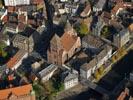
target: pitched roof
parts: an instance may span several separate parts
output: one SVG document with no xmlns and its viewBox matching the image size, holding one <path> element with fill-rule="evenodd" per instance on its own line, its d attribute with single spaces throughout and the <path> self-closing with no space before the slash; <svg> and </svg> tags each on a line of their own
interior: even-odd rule
<svg viewBox="0 0 133 100">
<path fill-rule="evenodd" d="M 96 48 L 99 48 L 105 44 L 99 37 L 92 35 L 88 35 L 86 36 L 81 40 L 84 42 L 85 42 L 90 46 L 92 46 Z"/>
<path fill-rule="evenodd" d="M 76 78 L 78 78 L 78 72 L 76 70 L 72 69 L 70 70 L 68 70 L 63 73 L 62 74 L 63 81 L 66 82 L 70 81 Z"/>
<path fill-rule="evenodd" d="M 93 67 L 96 66 L 97 62 L 96 58 L 92 59 L 89 63 L 85 63 L 85 64 L 81 66 L 81 69 L 85 70 L 86 71 L 87 71 Z"/>
<path fill-rule="evenodd" d="M 91 9 L 91 8 L 90 4 L 87 4 L 87 5 L 81 14 L 82 17 L 88 16 L 88 14 Z"/>
<path fill-rule="evenodd" d="M 12 88 L 1 90 L 0 91 L 0 100 L 4 100 L 8 99 L 11 94 L 18 96 L 18 97 L 21 96 L 27 95 L 31 93 L 32 89 L 32 85 L 30 84 L 28 85 L 21 86 L 13 88 Z"/>
<path fill-rule="evenodd" d="M 101 16 L 101 17 L 104 21 L 105 23 L 109 23 L 109 22 L 111 18 L 111 14 L 108 12 L 104 11 Z"/>
<path fill-rule="evenodd" d="M 111 11 L 111 13 L 115 15 L 119 9 L 124 7 L 123 4 L 124 3 L 119 3 L 115 5 L 115 6 Z"/>
<path fill-rule="evenodd" d="M 64 50 L 69 51 L 73 46 L 76 42 L 78 38 L 77 36 L 71 35 L 67 33 L 64 33 L 62 37 L 61 38 L 61 42 L 64 49 Z"/>
<path fill-rule="evenodd" d="M 16 55 L 12 57 L 14 58 L 12 58 L 8 61 L 6 65 L 7 65 L 8 68 L 13 68 L 21 59 L 26 53 L 24 50 L 20 50 L 15 54 Z"/>
</svg>

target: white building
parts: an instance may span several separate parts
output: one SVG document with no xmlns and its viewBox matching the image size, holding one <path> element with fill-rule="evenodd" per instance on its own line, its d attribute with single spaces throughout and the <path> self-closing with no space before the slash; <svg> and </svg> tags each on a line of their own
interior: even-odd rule
<svg viewBox="0 0 133 100">
<path fill-rule="evenodd" d="M 95 73 L 95 71 L 103 65 L 112 55 L 112 47 L 107 45 L 105 45 L 105 48 L 97 55 L 88 63 L 85 63 L 85 64 L 81 66 L 80 71 L 80 77 L 84 79 L 89 79 L 91 75 Z"/>
<path fill-rule="evenodd" d="M 113 38 L 114 43 L 117 47 L 121 47 L 125 45 L 127 42 L 128 44 L 128 42 L 130 39 L 130 34 L 128 29 L 122 29 L 119 33 L 114 35 Z"/>
<path fill-rule="evenodd" d="M 106 5 L 106 0 L 99 0 L 97 4 L 93 6 L 93 10 L 94 12 L 98 12 L 103 10 L 105 3 Z"/>
<path fill-rule="evenodd" d="M 4 0 L 5 6 L 11 6 L 24 5 L 29 5 L 30 4 L 30 0 Z"/>
<path fill-rule="evenodd" d="M 57 69 L 57 66 L 52 64 L 50 65 L 44 69 L 42 70 L 38 73 L 40 78 L 41 78 L 42 82 L 45 82 L 49 80 Z"/>
<path fill-rule="evenodd" d="M 69 70 L 65 71 L 62 75 L 62 78 L 64 85 L 65 90 L 69 89 L 77 85 L 78 83 L 78 72 L 75 70 Z"/>
</svg>

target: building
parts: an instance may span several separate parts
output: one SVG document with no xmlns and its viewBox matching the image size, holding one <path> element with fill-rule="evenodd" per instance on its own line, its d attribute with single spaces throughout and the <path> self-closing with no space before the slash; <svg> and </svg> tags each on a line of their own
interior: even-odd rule
<svg viewBox="0 0 133 100">
<path fill-rule="evenodd" d="M 75 3 L 66 3 L 65 6 L 65 11 L 66 13 L 70 13 L 71 15 L 75 15 L 78 9 L 79 5 L 78 5 Z"/>
<path fill-rule="evenodd" d="M 35 98 L 35 94 L 32 88 L 32 85 L 30 84 L 22 86 L 21 86 L 10 88 L 8 89 L 0 90 L 0 100 L 37 100 Z"/>
<path fill-rule="evenodd" d="M 100 17 L 100 21 L 101 20 L 107 25 L 111 24 L 110 23 L 111 18 L 111 14 L 109 12 L 103 11 L 103 12 Z"/>
<path fill-rule="evenodd" d="M 95 22 L 93 28 L 92 26 L 92 31 L 94 35 L 100 36 L 101 35 L 101 31 L 105 24 L 104 20 L 100 17 L 98 17 L 97 20 L 97 22 Z"/>
<path fill-rule="evenodd" d="M 83 11 L 80 15 L 82 17 L 88 17 L 90 15 L 91 11 L 91 7 L 89 3 L 88 3 Z"/>
<path fill-rule="evenodd" d="M 128 29 L 122 29 L 119 33 L 114 35 L 113 37 L 113 41 L 116 46 L 120 48 L 121 47 L 125 45 L 130 39 L 130 34 Z"/>
<path fill-rule="evenodd" d="M 80 37 L 77 36 L 75 30 L 74 32 L 73 28 L 68 26 L 69 27 L 65 28 L 65 32 L 60 38 L 56 33 L 53 37 L 50 42 L 50 47 L 48 49 L 48 53 L 47 51 L 48 57 L 48 62 L 51 63 L 55 64 L 60 65 L 64 64 L 65 62 L 66 61 L 72 57 L 78 50 L 81 46 L 81 44 Z"/>
<path fill-rule="evenodd" d="M 96 12 L 102 11 L 106 3 L 106 0 L 99 0 L 96 5 L 93 6 L 93 11 Z"/>
<path fill-rule="evenodd" d="M 7 14 L 7 10 L 3 8 L 0 8 L 0 19 L 3 20 L 3 19 Z"/>
<path fill-rule="evenodd" d="M 100 49 L 104 47 L 103 46 L 106 44 L 102 41 L 104 40 L 102 40 L 98 37 L 93 35 L 89 35 L 85 36 L 82 40 L 82 48 L 89 49 L 92 53 L 96 53 L 99 52 Z"/>
<path fill-rule="evenodd" d="M 41 82 L 46 82 L 47 81 L 52 77 L 54 73 L 57 69 L 58 67 L 56 65 L 50 64 L 50 65 L 43 69 L 39 72 L 38 71 L 39 78 L 43 81 Z"/>
<path fill-rule="evenodd" d="M 40 37 L 40 34 L 35 30 L 29 27 L 26 27 L 24 31 L 19 34 L 16 34 L 13 39 L 12 42 L 13 46 L 18 48 L 21 49 L 26 50 L 28 52 L 32 52 L 33 51 L 35 46 L 38 42 Z"/>
<path fill-rule="evenodd" d="M 12 42 L 14 47 L 16 47 L 20 49 L 27 50 L 25 51 L 29 52 L 33 51 L 34 46 L 33 42 L 34 44 L 33 40 L 28 40 L 30 39 L 22 35 L 18 34 L 16 35 L 15 36 Z"/>
<path fill-rule="evenodd" d="M 28 53 L 27 52 L 23 50 L 20 50 L 11 58 L 10 59 L 6 64 L 7 68 L 9 68 L 13 70 L 17 69 L 22 63 L 22 62 L 28 55 Z"/>
<path fill-rule="evenodd" d="M 62 73 L 62 79 L 64 86 L 65 90 L 69 89 L 77 85 L 78 85 L 78 72 L 77 71 L 72 69 L 73 70 L 68 70 Z"/>
<path fill-rule="evenodd" d="M 94 56 L 94 58 L 87 63 L 83 64 L 80 69 L 80 77 L 83 79 L 89 79 L 94 73 L 95 75 L 95 73 L 102 65 L 106 63 L 106 62 L 112 55 L 112 47 L 108 45 L 105 45 L 105 46 L 98 54 Z"/>
<path fill-rule="evenodd" d="M 113 20 L 116 16 L 117 18 L 117 16 L 120 12 L 121 11 L 124 9 L 123 3 L 119 3 L 115 5 L 115 6 L 111 11 L 112 16 L 111 14 L 111 16 Z"/>
<path fill-rule="evenodd" d="M 5 7 L 6 6 L 12 6 L 25 5 L 29 5 L 30 4 L 30 0 L 4 0 Z"/>
<path fill-rule="evenodd" d="M 128 28 L 129 30 L 130 34 L 133 38 L 133 24 L 132 24 L 131 25 L 130 24 Z"/>
</svg>

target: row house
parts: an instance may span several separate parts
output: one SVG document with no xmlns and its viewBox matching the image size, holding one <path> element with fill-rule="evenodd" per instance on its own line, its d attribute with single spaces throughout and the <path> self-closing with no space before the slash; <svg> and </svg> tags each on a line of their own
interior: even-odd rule
<svg viewBox="0 0 133 100">
<path fill-rule="evenodd" d="M 101 52 L 96 55 L 95 56 L 92 60 L 89 61 L 89 63 L 86 63 L 81 66 L 80 71 L 80 77 L 84 79 L 88 79 L 94 74 L 96 70 L 100 68 L 103 64 L 105 64 L 108 59 L 112 56 L 112 47 L 108 45 L 105 45 L 104 49 L 100 51 Z"/>
</svg>

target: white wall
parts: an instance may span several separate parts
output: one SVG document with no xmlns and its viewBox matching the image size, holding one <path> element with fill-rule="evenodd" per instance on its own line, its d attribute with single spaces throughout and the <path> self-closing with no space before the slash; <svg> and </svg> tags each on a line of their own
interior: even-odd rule
<svg viewBox="0 0 133 100">
<path fill-rule="evenodd" d="M 29 5 L 30 4 L 30 0 L 4 0 L 5 4 L 5 6 L 10 6 L 23 5 Z"/>
<path fill-rule="evenodd" d="M 65 90 L 69 89 L 77 85 L 78 83 L 78 78 L 74 78 L 76 79 L 73 79 L 69 81 L 64 83 Z"/>
</svg>

